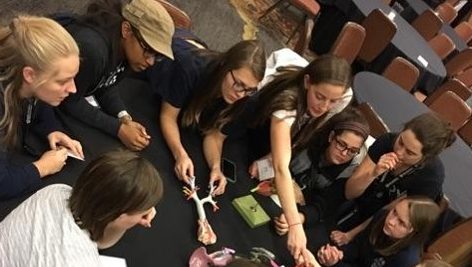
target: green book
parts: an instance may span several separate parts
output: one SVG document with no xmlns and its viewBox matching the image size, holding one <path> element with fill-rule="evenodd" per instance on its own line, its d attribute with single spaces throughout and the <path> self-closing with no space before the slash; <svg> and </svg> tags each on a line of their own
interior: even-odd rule
<svg viewBox="0 0 472 267">
<path fill-rule="evenodd" d="M 240 214 L 249 225 L 252 228 L 265 224 L 270 221 L 270 218 L 252 195 L 248 195 L 243 197 L 235 198 L 232 202 L 233 205 Z"/>
</svg>

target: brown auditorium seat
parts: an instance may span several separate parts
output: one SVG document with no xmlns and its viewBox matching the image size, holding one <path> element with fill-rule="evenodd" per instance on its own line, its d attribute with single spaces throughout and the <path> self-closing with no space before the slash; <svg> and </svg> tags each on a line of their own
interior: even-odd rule
<svg viewBox="0 0 472 267">
<path fill-rule="evenodd" d="M 472 145 L 472 120 L 469 119 L 458 131 L 458 135 L 470 146 Z"/>
<path fill-rule="evenodd" d="M 397 30 L 397 28 L 393 21 L 390 20 L 385 13 L 384 13 L 379 9 L 373 9 L 369 15 L 363 20 L 362 25 L 366 31 L 366 36 L 362 46 L 359 52 L 358 58 L 362 61 L 369 63 L 373 61 L 387 46 L 391 41 Z"/>
<path fill-rule="evenodd" d="M 429 9 L 420 14 L 416 19 L 415 18 L 411 24 L 424 39 L 428 41 L 434 37 L 435 36 L 436 36 L 442 26 L 443 23 L 440 17 L 433 12 L 433 11 Z"/>
<path fill-rule="evenodd" d="M 419 71 L 417 67 L 413 64 L 407 60 L 401 57 L 397 57 L 387 66 L 382 75 L 386 78 L 390 80 L 409 92 L 413 89 L 418 79 L 419 75 Z"/>
<path fill-rule="evenodd" d="M 466 87 L 471 88 L 472 86 L 472 68 L 468 68 L 458 75 L 454 77 L 461 81 Z"/>
<path fill-rule="evenodd" d="M 468 48 L 464 50 L 463 50 L 449 60 L 445 65 L 448 77 L 454 77 L 458 75 L 467 69 L 472 66 L 472 48 Z"/>
<path fill-rule="evenodd" d="M 469 22 L 465 21 L 463 21 L 454 28 L 454 29 L 456 33 L 461 39 L 467 43 L 468 42 L 471 40 L 472 40 L 472 26 Z"/>
<path fill-rule="evenodd" d="M 430 47 L 434 50 L 437 55 L 443 60 L 452 52 L 454 51 L 455 47 L 455 45 L 453 41 L 444 33 L 440 33 L 434 37 L 428 42 Z"/>
<path fill-rule="evenodd" d="M 429 108 L 437 113 L 439 117 L 448 122 L 451 126 L 454 131 L 459 130 L 466 122 L 470 117 L 472 113 L 471 109 L 455 92 L 447 91 L 443 93 L 429 105 Z"/>
<path fill-rule="evenodd" d="M 163 5 L 163 6 L 167 11 L 173 20 L 176 27 L 184 29 L 190 29 L 191 27 L 191 20 L 190 18 L 185 12 L 174 5 L 164 0 L 156 0 Z"/>
<path fill-rule="evenodd" d="M 445 2 L 437 6 L 435 10 L 444 23 L 450 23 L 456 18 L 458 14 L 457 10 L 455 10 L 454 6 L 449 3 Z"/>
<path fill-rule="evenodd" d="M 449 80 L 444 83 L 438 88 L 429 96 L 424 100 L 424 105 L 429 105 L 433 102 L 443 93 L 447 91 L 452 91 L 464 101 L 465 101 L 472 96 L 472 90 L 468 88 L 465 84 L 458 79 L 453 78 Z"/>
<path fill-rule="evenodd" d="M 469 266 L 472 259 L 472 218 L 469 218 L 457 224 L 451 229 L 446 232 L 436 239 L 432 244 L 427 247 L 426 252 L 431 254 L 438 253 L 442 259 L 444 261 L 456 267 L 464 267 Z"/>
<path fill-rule="evenodd" d="M 304 22 L 305 22 L 306 25 L 306 20 L 310 19 L 314 20 L 318 14 L 320 10 L 320 6 L 318 2 L 315 0 L 279 0 L 276 2 L 265 11 L 264 12 L 259 18 L 260 21 L 263 18 L 281 4 L 287 2 L 292 5 L 296 7 L 298 9 L 304 14 L 304 18 L 303 20 L 299 22 L 297 26 L 288 39 L 287 42 L 288 43 L 299 29 Z"/>
<path fill-rule="evenodd" d="M 378 138 L 382 135 L 389 132 L 390 131 L 388 127 L 384 122 L 382 119 L 372 107 L 369 103 L 365 102 L 360 104 L 357 107 L 362 113 L 368 122 L 370 129 L 370 135 L 373 137 L 377 139 Z"/>
<path fill-rule="evenodd" d="M 363 43 L 366 36 L 366 32 L 363 26 L 354 22 L 347 22 L 343 27 L 336 40 L 329 52 L 334 55 L 346 59 L 351 65 L 358 55 Z"/>
</svg>

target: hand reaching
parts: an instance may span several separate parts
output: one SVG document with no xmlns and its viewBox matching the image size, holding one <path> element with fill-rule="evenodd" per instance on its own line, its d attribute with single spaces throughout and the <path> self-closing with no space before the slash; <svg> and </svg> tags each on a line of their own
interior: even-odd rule
<svg viewBox="0 0 472 267">
<path fill-rule="evenodd" d="M 189 184 L 190 178 L 195 176 L 194 175 L 194 166 L 192 161 L 187 155 L 184 156 L 176 158 L 175 167 L 174 165 L 174 170 L 178 179 L 188 184 Z"/>
<path fill-rule="evenodd" d="M 58 146 L 62 146 L 70 150 L 72 153 L 81 158 L 84 159 L 84 156 L 81 144 L 79 141 L 72 139 L 67 135 L 59 131 L 55 131 L 50 133 L 47 137 L 49 142 L 50 148 L 53 150 L 57 150 Z"/>
<path fill-rule="evenodd" d="M 336 231 L 332 231 L 330 235 L 330 239 L 338 246 L 342 246 L 348 244 L 352 239 L 350 232 L 343 232 L 335 230 Z"/>
<path fill-rule="evenodd" d="M 215 182 L 217 182 L 217 186 L 213 193 L 215 194 L 213 195 L 220 195 L 224 193 L 225 192 L 225 188 L 227 184 L 227 180 L 223 173 L 218 169 L 214 169 L 216 170 L 212 170 L 210 174 L 210 185 L 215 184 Z"/>
<path fill-rule="evenodd" d="M 143 149 L 148 146 L 151 138 L 147 133 L 145 127 L 140 124 L 134 121 L 127 120 L 121 123 L 118 134 L 118 137 L 125 146 L 131 150 L 135 151 L 139 151 Z"/>
<path fill-rule="evenodd" d="M 330 266 L 334 265 L 340 261 L 343 257 L 343 252 L 336 247 L 328 244 L 320 248 L 317 254 L 320 263 L 326 266 Z"/>
<path fill-rule="evenodd" d="M 65 162 L 67 158 L 67 148 L 61 148 L 56 150 L 50 150 L 44 153 L 43 154 L 40 159 L 32 163 L 36 166 L 40 174 L 40 177 L 43 178 L 47 176 L 58 172 L 65 166 Z"/>
</svg>

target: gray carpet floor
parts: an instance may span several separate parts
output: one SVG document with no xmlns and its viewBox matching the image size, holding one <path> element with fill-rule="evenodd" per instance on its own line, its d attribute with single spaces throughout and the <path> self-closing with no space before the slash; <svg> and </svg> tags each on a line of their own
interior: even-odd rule
<svg viewBox="0 0 472 267">
<path fill-rule="evenodd" d="M 229 0 L 168 0 L 186 12 L 191 17 L 193 25 L 191 30 L 208 44 L 210 48 L 219 51 L 224 51 L 242 39 L 243 34 L 244 22 L 239 15 Z M 0 0 L 0 21 L 3 25 L 13 16 L 18 13 L 23 13 L 39 15 L 43 15 L 61 11 L 71 11 L 79 13 L 83 12 L 90 0 L 84 0 L 80 1 L 74 0 L 43 0 L 39 1 L 23 0 Z M 268 53 L 284 46 L 283 42 L 278 40 L 278 37 L 271 35 L 260 26 L 256 34 L 257 38 L 263 42 Z"/>
</svg>

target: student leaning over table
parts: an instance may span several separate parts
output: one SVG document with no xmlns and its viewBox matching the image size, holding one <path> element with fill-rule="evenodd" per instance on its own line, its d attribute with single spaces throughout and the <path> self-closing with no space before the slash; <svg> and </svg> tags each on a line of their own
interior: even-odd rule
<svg viewBox="0 0 472 267">
<path fill-rule="evenodd" d="M 432 200 L 422 197 L 408 197 L 401 200 L 388 210 L 382 210 L 376 213 L 371 222 L 359 226 L 358 235 L 354 236 L 353 242 L 339 248 L 333 245 L 328 244 L 320 248 L 316 256 L 324 266 L 341 266 L 345 267 L 352 266 L 386 267 L 412 267 L 419 263 L 422 252 L 423 244 L 427 238 L 429 233 L 440 213 L 440 209 Z"/>
<path fill-rule="evenodd" d="M 108 248 L 117 243 L 127 230 L 137 225 L 151 228 L 151 222 L 156 214 L 155 206 L 163 196 L 163 185 L 159 174 L 152 164 L 131 151 L 119 150 L 106 153 L 93 161 L 84 169 L 73 188 L 63 184 L 57 184 L 46 187 L 40 190 L 21 204 L 7 216 L 0 224 L 0 266 L 10 267 L 21 266 L 46 266 L 50 267 L 77 266 L 92 267 L 101 266 L 99 258 L 98 249 Z"/>
<path fill-rule="evenodd" d="M 299 151 L 293 151 L 294 155 L 290 163 L 290 171 L 297 184 L 295 193 L 298 203 L 306 203 L 306 205 L 299 206 L 301 222 L 308 226 L 320 221 L 328 221 L 334 216 L 337 209 L 345 200 L 344 195 L 344 186 L 345 182 L 359 165 L 367 153 L 367 146 L 366 142 L 370 132 L 368 122 L 358 109 L 351 107 L 347 107 L 342 111 L 335 115 L 314 132 L 306 147 Z M 274 222 L 278 235 L 286 234 L 289 229 L 284 215 L 281 213 L 280 217 L 276 217 Z"/>
<path fill-rule="evenodd" d="M 57 149 L 61 147 L 66 147 L 83 158 L 83 153 L 80 143 L 63 133 L 59 124 L 55 119 L 52 107 L 60 104 L 67 96 L 76 92 L 75 84 L 73 79 L 79 69 L 79 51 L 77 45 L 69 34 L 57 23 L 51 19 L 24 15 L 13 18 L 9 25 L 0 27 L 0 89 L 1 93 L 0 116 L 0 199 L 8 199 L 34 189 L 38 186 L 40 179 L 57 172 L 63 168 L 67 156 L 65 148 Z M 28 151 L 42 156 L 31 164 L 20 166 L 11 161 L 9 152 L 19 146 L 29 147 L 25 140 L 29 131 L 33 131 L 49 141 L 50 150 L 45 152 L 41 151 Z"/>
<path fill-rule="evenodd" d="M 275 175 L 276 186 L 285 217 L 289 225 L 288 239 L 287 244 L 292 255 L 298 264 L 302 263 L 306 266 L 312 266 L 317 264 L 312 254 L 306 247 L 306 236 L 297 209 L 293 189 L 292 179 L 289 169 L 292 147 L 305 147 L 314 130 L 322 124 L 329 111 L 334 108 L 343 100 L 351 81 L 351 68 L 345 60 L 329 55 L 325 55 L 316 59 L 304 68 L 296 67 L 280 68 L 272 81 L 265 85 L 254 98 L 254 107 L 245 109 L 251 111 L 250 124 L 255 128 L 254 133 L 250 133 L 249 138 L 257 140 L 251 144 L 251 148 L 255 149 L 260 156 L 271 152 Z M 233 121 L 228 124 L 237 124 L 243 127 L 249 122 Z M 249 172 L 253 176 L 257 175 L 252 167 Z M 232 125 L 232 129 L 238 126 Z"/>
<path fill-rule="evenodd" d="M 94 0 L 90 4 L 85 15 L 78 17 L 56 15 L 56 19 L 61 22 L 71 34 L 79 45 L 81 52 L 81 65 L 75 81 L 77 86 L 77 94 L 65 101 L 60 108 L 70 115 L 87 124 L 113 136 L 117 136 L 125 146 L 132 150 L 142 150 L 149 144 L 150 138 L 144 126 L 133 120 L 127 111 L 116 87 L 129 70 L 136 71 L 142 71 L 163 58 L 173 58 L 171 43 L 174 27 L 171 17 L 158 1 L 152 0 Z M 94 97 L 101 109 L 99 109 L 88 103 L 85 97 Z"/>
<path fill-rule="evenodd" d="M 180 123 L 181 127 L 197 127 L 205 134 L 214 127 L 218 128 L 224 123 L 241 113 L 245 104 L 244 98 L 257 90 L 257 85 L 264 75 L 265 65 L 265 52 L 261 43 L 255 40 L 243 41 L 239 42 L 223 53 L 219 53 L 197 48 L 193 43 L 181 38 L 174 38 L 173 49 L 175 56 L 175 61 L 164 60 L 147 71 L 153 89 L 162 99 L 160 118 L 160 123 L 164 138 L 175 159 L 175 173 L 180 180 L 188 182 L 190 177 L 194 177 L 194 168 L 193 163 L 182 143 L 179 128 L 179 114 L 181 114 Z M 209 164 L 212 171 L 210 178 L 211 182 L 219 182 L 214 194 L 221 194 L 225 191 L 226 179 L 220 169 L 219 163 Z"/>
</svg>

